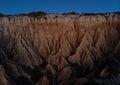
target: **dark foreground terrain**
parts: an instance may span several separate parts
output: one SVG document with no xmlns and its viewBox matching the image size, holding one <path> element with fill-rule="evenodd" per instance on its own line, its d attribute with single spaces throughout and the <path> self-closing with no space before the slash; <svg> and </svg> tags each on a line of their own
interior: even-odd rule
<svg viewBox="0 0 120 85">
<path fill-rule="evenodd" d="M 43 12 L 34 12 L 29 14 L 11 15 L 4 15 L 0 14 L 0 85 L 120 85 L 120 13 L 92 14 L 78 14 L 74 13 L 58 14 L 47 14 Z"/>
</svg>

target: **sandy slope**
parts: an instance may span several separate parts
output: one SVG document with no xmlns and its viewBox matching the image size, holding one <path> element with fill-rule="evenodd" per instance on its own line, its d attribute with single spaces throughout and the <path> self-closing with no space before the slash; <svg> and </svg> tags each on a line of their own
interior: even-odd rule
<svg viewBox="0 0 120 85">
<path fill-rule="evenodd" d="M 67 85 L 73 84 L 78 85 L 82 85 L 90 80 L 93 81 L 93 78 L 98 79 L 102 78 L 106 78 L 116 76 L 120 73 L 120 35 L 120 13 L 111 13 L 109 14 L 83 15 L 77 14 L 78 15 L 67 14 L 63 15 L 51 14 L 44 14 L 36 17 L 34 16 L 21 15 L 9 16 L 2 16 L 0 19 L 0 85 L 32 85 L 32 83 L 38 85 Z M 25 84 L 19 84 L 23 82 Z"/>
</svg>

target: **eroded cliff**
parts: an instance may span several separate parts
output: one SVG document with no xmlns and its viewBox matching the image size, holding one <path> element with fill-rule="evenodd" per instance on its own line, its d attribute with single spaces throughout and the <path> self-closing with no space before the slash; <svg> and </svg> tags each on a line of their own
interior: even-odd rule
<svg viewBox="0 0 120 85">
<path fill-rule="evenodd" d="M 102 78 L 106 78 L 119 75 L 120 73 L 120 35 L 120 13 L 110 13 L 108 14 L 95 14 L 97 15 L 87 14 L 83 15 L 79 14 L 66 14 L 62 15 L 56 14 L 37 14 L 37 16 L 33 15 L 25 15 L 5 16 L 1 16 L 0 19 L 0 85 L 57 85 L 83 85 L 87 84 L 90 80 L 94 78 L 98 79 Z"/>
</svg>

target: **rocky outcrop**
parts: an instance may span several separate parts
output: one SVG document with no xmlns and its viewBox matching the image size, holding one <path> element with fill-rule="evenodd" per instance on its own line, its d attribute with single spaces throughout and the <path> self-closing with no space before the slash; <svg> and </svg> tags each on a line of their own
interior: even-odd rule
<svg viewBox="0 0 120 85">
<path fill-rule="evenodd" d="M 35 13 L 34 12 L 27 15 L 25 14 L 10 16 L 0 15 L 0 72 L 0 85 L 18 85 L 18 82 L 28 82 L 24 84 L 48 85 L 68 85 L 72 84 L 77 85 L 81 85 L 85 84 L 88 80 L 93 78 L 97 79 L 106 78 L 113 76 L 117 76 L 120 72 L 120 57 L 119 59 L 120 53 L 120 13 L 97 14 L 70 14 L 72 13 L 66 14 L 47 14 L 43 12 L 39 12 Z"/>
</svg>

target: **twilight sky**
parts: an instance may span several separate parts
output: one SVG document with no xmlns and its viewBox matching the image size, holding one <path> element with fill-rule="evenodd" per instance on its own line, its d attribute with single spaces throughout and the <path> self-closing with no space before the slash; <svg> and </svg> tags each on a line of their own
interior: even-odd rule
<svg viewBox="0 0 120 85">
<path fill-rule="evenodd" d="M 49 13 L 61 13 L 72 12 L 72 11 L 80 13 L 98 13 L 109 12 L 113 12 L 120 11 L 120 0 L 0 0 L 0 13 L 7 14 L 14 14 L 23 13 L 27 13 L 35 11 L 43 11 Z"/>
</svg>

